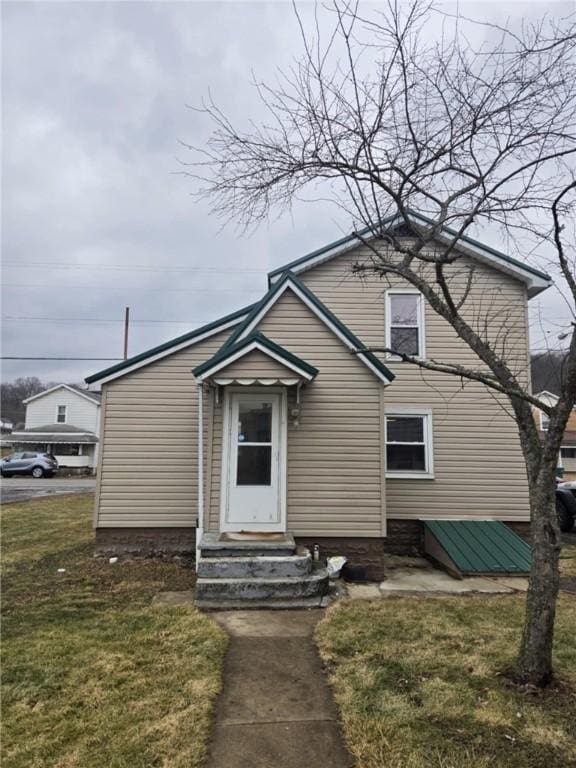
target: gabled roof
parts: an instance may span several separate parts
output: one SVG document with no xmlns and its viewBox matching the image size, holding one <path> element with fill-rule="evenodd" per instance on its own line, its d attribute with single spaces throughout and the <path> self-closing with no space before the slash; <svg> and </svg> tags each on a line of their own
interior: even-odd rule
<svg viewBox="0 0 576 768">
<path fill-rule="evenodd" d="M 101 397 L 99 393 L 91 392 L 72 385 L 64 384 L 58 384 L 44 391 L 30 397 L 22 401 L 25 405 L 26 404 L 60 389 L 65 389 L 86 399 L 100 406 Z"/>
<path fill-rule="evenodd" d="M 512 275 L 527 285 L 529 297 L 533 297 L 550 286 L 553 281 L 549 275 L 488 246 L 468 236 L 464 235 L 459 238 L 457 245 L 458 250 L 503 272 Z M 284 272 L 289 271 L 299 274 L 360 245 L 361 241 L 356 233 L 342 238 L 272 271 L 268 275 L 269 284 L 275 282 Z M 434 221 L 423 215 L 410 210 L 407 215 L 408 223 L 423 229 L 435 225 Z M 400 213 L 382 220 L 382 225 L 390 229 L 401 226 L 407 223 Z M 439 240 L 449 242 L 457 235 L 456 231 L 448 227 L 443 227 Z M 361 237 L 370 235 L 370 228 L 365 228 L 357 234 Z"/>
<path fill-rule="evenodd" d="M 290 369 L 309 382 L 314 379 L 318 373 L 318 369 L 269 339 L 264 335 L 258 332 L 253 332 L 240 341 L 229 346 L 225 345 L 210 359 L 193 369 L 194 376 L 200 381 L 205 380 L 218 371 L 255 350 L 259 351 Z"/>
<path fill-rule="evenodd" d="M 228 328 L 238 325 L 248 314 L 254 305 L 250 305 L 235 312 L 162 344 L 89 376 L 84 379 L 89 384 L 97 382 L 103 383 L 119 377 L 197 343 Z"/>
<path fill-rule="evenodd" d="M 243 322 L 226 341 L 221 350 L 224 351 L 251 334 L 256 328 L 258 324 L 276 302 L 286 291 L 290 290 L 351 350 L 359 350 L 364 346 L 361 342 L 312 292 L 292 272 L 285 272 L 279 280 L 272 285 L 270 289 L 260 302 L 256 304 Z M 362 352 L 357 354 L 358 359 L 387 385 L 396 377 L 372 352 Z"/>
</svg>

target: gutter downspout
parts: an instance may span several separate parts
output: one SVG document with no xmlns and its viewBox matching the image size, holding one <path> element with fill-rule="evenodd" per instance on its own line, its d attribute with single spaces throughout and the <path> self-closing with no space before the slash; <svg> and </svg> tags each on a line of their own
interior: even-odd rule
<svg viewBox="0 0 576 768">
<path fill-rule="evenodd" d="M 198 384 L 198 500 L 198 511 L 196 533 L 196 569 L 200 558 L 200 545 L 204 529 L 204 445 L 203 412 L 203 382 L 199 381 Z"/>
</svg>

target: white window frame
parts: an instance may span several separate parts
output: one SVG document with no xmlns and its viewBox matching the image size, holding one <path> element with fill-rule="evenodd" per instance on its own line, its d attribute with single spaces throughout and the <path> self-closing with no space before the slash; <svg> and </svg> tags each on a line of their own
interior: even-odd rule
<svg viewBox="0 0 576 768">
<path fill-rule="evenodd" d="M 66 424 L 67 422 L 67 405 L 65 404 L 60 404 L 56 406 L 56 416 L 55 423 L 58 424 Z M 60 407 L 64 409 L 64 420 L 62 421 L 59 420 L 60 411 Z"/>
<path fill-rule="evenodd" d="M 540 411 L 540 430 L 544 432 L 548 431 L 550 420 L 547 414 L 546 414 L 542 411 Z"/>
<path fill-rule="evenodd" d="M 435 479 L 434 470 L 433 431 L 433 413 L 431 409 L 427 409 L 407 407 L 396 407 L 393 409 L 386 409 L 384 416 L 384 439 L 385 461 L 387 461 L 387 449 L 388 445 L 387 432 L 387 421 L 388 417 L 423 417 L 423 432 L 425 452 L 425 470 L 421 471 L 411 470 L 390 470 L 386 469 L 386 478 L 395 479 L 422 479 L 426 480 Z"/>
<path fill-rule="evenodd" d="M 572 457 L 573 456 L 564 456 L 562 455 L 562 451 L 569 450 L 573 451 L 576 450 L 576 446 L 561 446 L 560 451 L 560 455 L 562 459 L 562 460 L 567 459 L 571 461 L 576 460 L 576 456 Z"/>
<path fill-rule="evenodd" d="M 391 338 L 392 321 L 391 302 L 391 297 L 398 295 L 414 295 L 418 297 L 417 319 L 418 337 L 418 343 L 419 351 L 416 359 L 424 359 L 426 356 L 426 343 L 424 297 L 418 290 L 407 288 L 398 288 L 396 289 L 388 289 L 385 293 L 385 345 L 388 349 L 392 347 Z M 402 362 L 400 357 L 389 352 L 386 355 L 386 359 Z M 408 328 L 417 326 L 402 326 Z"/>
</svg>

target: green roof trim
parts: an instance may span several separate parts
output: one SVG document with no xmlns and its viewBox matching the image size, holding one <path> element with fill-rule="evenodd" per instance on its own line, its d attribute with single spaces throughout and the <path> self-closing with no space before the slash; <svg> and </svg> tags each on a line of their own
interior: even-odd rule
<svg viewBox="0 0 576 768">
<path fill-rule="evenodd" d="M 425 520 L 423 525 L 433 536 L 462 574 L 495 573 L 520 574 L 529 573 L 531 565 L 531 550 L 529 545 L 510 528 L 501 521 L 439 520 Z"/>
<path fill-rule="evenodd" d="M 330 251 L 358 240 L 357 234 L 361 236 L 369 234 L 371 228 L 364 228 L 356 234 L 347 235 L 286 264 L 273 270 L 268 273 L 268 277 L 269 281 L 273 278 L 285 272 L 294 270 L 294 268 L 302 265 L 309 261 Z M 383 225 L 396 217 L 390 217 L 382 221 Z"/>
<path fill-rule="evenodd" d="M 239 352 L 246 349 L 248 354 L 248 348 L 255 343 L 271 352 L 275 355 L 280 357 L 287 363 L 298 368 L 313 379 L 319 374 L 318 369 L 271 340 L 263 334 L 259 332 L 254 332 L 232 346 L 223 345 L 215 355 L 208 360 L 194 368 L 192 372 L 196 377 L 201 376 L 212 369 L 215 366 L 225 361 Z"/>
<path fill-rule="evenodd" d="M 197 337 L 214 330 L 215 331 L 221 326 L 229 322 L 247 315 L 255 305 L 250 305 L 219 319 L 150 349 L 91 375 L 85 378 L 86 383 L 90 384 L 120 372 L 148 359 L 189 341 L 193 341 Z"/>
<path fill-rule="evenodd" d="M 357 349 L 362 349 L 364 345 L 350 330 L 347 326 L 332 313 L 310 289 L 291 272 L 283 272 L 281 279 L 274 283 L 259 303 L 255 304 L 246 318 L 227 340 L 222 347 L 222 351 L 235 344 L 243 333 L 260 313 L 264 307 L 272 301 L 282 290 L 286 283 L 292 283 L 305 297 L 329 322 L 335 326 L 342 335 L 346 337 L 350 344 Z M 372 352 L 365 351 L 358 354 L 359 358 L 364 358 L 386 379 L 390 382 L 394 380 L 395 376 Z"/>
<path fill-rule="evenodd" d="M 371 228 L 367 227 L 357 233 L 346 236 L 276 269 L 268 273 L 269 281 L 283 272 L 292 270 L 307 263 L 324 254 L 358 240 L 358 235 L 362 236 L 370 234 Z M 522 269 L 541 279 L 551 281 L 551 277 L 546 273 L 526 264 L 466 235 L 461 235 L 458 241 L 483 250 L 515 267 Z M 408 209 L 408 220 L 412 219 L 418 222 L 433 226 L 437 223 L 428 217 Z M 381 226 L 391 223 L 400 215 L 396 214 L 382 220 Z M 441 229 L 452 237 L 456 237 L 457 233 L 454 229 L 445 226 Z"/>
</svg>

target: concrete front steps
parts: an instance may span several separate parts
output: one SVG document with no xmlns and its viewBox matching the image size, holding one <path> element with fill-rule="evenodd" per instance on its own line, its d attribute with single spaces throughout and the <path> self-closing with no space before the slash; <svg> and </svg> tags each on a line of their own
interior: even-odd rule
<svg viewBox="0 0 576 768">
<path fill-rule="evenodd" d="M 328 589 L 328 575 L 326 569 L 314 563 L 308 550 L 303 548 L 297 548 L 292 536 L 287 534 L 281 538 L 256 540 L 248 538 L 240 540 L 229 540 L 217 533 L 205 533 L 200 542 L 201 555 L 197 566 L 196 605 L 204 609 L 273 608 L 282 609 L 320 607 L 322 600 Z"/>
</svg>

